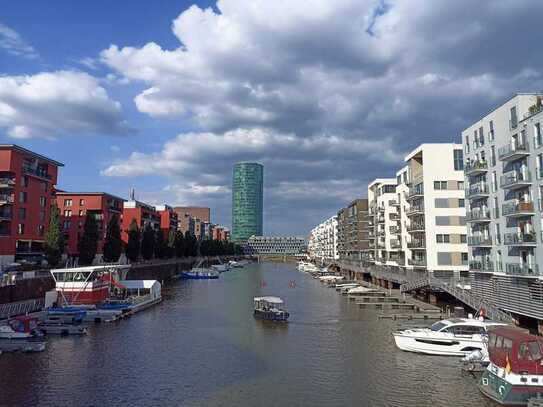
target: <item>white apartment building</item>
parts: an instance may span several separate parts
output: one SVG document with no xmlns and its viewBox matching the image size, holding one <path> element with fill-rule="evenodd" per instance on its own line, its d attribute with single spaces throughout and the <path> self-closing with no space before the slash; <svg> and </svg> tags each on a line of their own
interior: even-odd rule
<svg viewBox="0 0 543 407">
<path fill-rule="evenodd" d="M 405 160 L 408 170 L 408 191 L 406 197 L 409 206 L 406 213 L 408 219 L 407 228 L 409 235 L 407 246 L 412 252 L 408 262 L 415 270 L 426 271 L 440 278 L 452 277 L 468 270 L 468 255 L 462 145 L 450 143 L 422 144 L 406 156 Z"/>
<path fill-rule="evenodd" d="M 512 313 L 518 320 L 526 317 L 538 319 L 538 328 L 543 332 L 543 292 L 542 275 L 543 249 L 542 243 L 543 221 L 543 133 L 543 95 L 534 93 L 515 95 L 464 130 L 462 136 L 469 207 L 468 211 L 470 266 L 473 278 L 472 287 L 473 292 L 490 300 L 499 307 Z"/>
<path fill-rule="evenodd" d="M 332 216 L 317 226 L 311 231 L 309 239 L 308 249 L 310 257 L 323 261 L 339 260 L 338 243 L 338 220 L 337 216 Z"/>
<path fill-rule="evenodd" d="M 398 231 L 399 205 L 396 194 L 396 179 L 392 178 L 377 179 L 368 185 L 368 200 L 370 208 L 370 217 L 373 217 L 374 232 L 370 237 L 370 242 L 373 242 L 374 254 L 375 263 L 379 265 L 397 265 L 399 260 L 401 246 L 399 245 L 397 233 Z"/>
<path fill-rule="evenodd" d="M 399 244 L 399 253 L 397 263 L 398 267 L 412 268 L 412 266 L 408 264 L 407 260 L 412 258 L 411 251 L 407 246 L 410 236 L 407 229 L 408 223 L 407 213 L 408 211 L 408 205 L 407 198 L 409 190 L 408 181 L 408 167 L 406 166 L 396 172 L 396 199 L 399 203 L 399 218 L 397 222 L 398 228 L 396 241 L 393 240 L 393 247 L 397 244 Z"/>
</svg>

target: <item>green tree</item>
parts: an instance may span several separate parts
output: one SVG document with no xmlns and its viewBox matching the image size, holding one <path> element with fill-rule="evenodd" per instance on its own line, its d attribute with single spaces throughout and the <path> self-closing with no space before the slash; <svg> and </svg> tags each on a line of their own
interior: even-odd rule
<svg viewBox="0 0 543 407">
<path fill-rule="evenodd" d="M 175 254 L 175 242 L 176 234 L 177 232 L 172 229 L 169 231 L 168 238 L 166 244 L 166 257 L 168 258 L 172 258 Z"/>
<path fill-rule="evenodd" d="M 162 259 L 167 257 L 167 247 L 166 242 L 164 238 L 164 233 L 161 229 L 157 229 L 155 233 L 154 255 L 156 259 L 157 258 Z"/>
<path fill-rule="evenodd" d="M 109 262 L 117 262 L 120 257 L 122 249 L 121 231 L 120 229 L 119 220 L 117 215 L 113 215 L 110 220 L 107 226 L 106 236 L 103 247 L 103 255 L 104 261 Z"/>
<path fill-rule="evenodd" d="M 174 253 L 175 257 L 180 258 L 181 258 L 185 256 L 185 238 L 182 232 L 178 230 L 178 231 L 175 232 L 174 247 Z"/>
<path fill-rule="evenodd" d="M 135 219 L 132 220 L 129 226 L 128 233 L 128 240 L 126 248 L 126 256 L 130 262 L 134 262 L 138 260 L 140 253 L 141 244 L 140 246 L 141 235 L 140 230 Z"/>
<path fill-rule="evenodd" d="M 188 231 L 185 234 L 185 257 L 194 257 L 198 255 L 198 241 L 194 235 Z"/>
<path fill-rule="evenodd" d="M 60 216 L 58 207 L 54 204 L 51 209 L 51 213 L 49 225 L 44 237 L 44 250 L 48 264 L 51 268 L 57 267 L 62 259 L 62 255 L 64 252 L 65 241 L 60 224 Z"/>
<path fill-rule="evenodd" d="M 155 247 L 155 232 L 153 228 L 148 223 L 144 229 L 142 237 L 141 246 L 141 253 L 142 257 L 146 260 L 150 260 L 153 256 Z"/>
<path fill-rule="evenodd" d="M 87 213 L 84 224 L 83 233 L 78 242 L 79 262 L 82 265 L 91 265 L 93 262 L 97 252 L 97 248 L 99 236 L 98 225 L 97 221 L 94 215 Z"/>
</svg>

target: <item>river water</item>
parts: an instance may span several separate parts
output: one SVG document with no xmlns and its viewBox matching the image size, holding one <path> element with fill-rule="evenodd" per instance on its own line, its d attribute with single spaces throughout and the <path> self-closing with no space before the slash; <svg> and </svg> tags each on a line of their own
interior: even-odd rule
<svg viewBox="0 0 543 407">
<path fill-rule="evenodd" d="M 164 301 L 159 305 L 118 323 L 93 326 L 86 337 L 71 337 L 50 339 L 46 352 L 39 354 L 4 354 L 0 356 L 0 406 L 352 406 L 463 406 L 494 406 L 478 392 L 474 378 L 460 372 L 457 358 L 417 355 L 396 350 L 390 333 L 398 322 L 377 319 L 379 311 L 362 309 L 306 274 L 298 272 L 293 264 L 262 263 L 222 274 L 220 280 L 176 282 L 163 289 Z M 289 324 L 275 325 L 252 319 L 252 297 L 258 295 L 279 295 L 286 301 L 291 317 Z"/>
</svg>

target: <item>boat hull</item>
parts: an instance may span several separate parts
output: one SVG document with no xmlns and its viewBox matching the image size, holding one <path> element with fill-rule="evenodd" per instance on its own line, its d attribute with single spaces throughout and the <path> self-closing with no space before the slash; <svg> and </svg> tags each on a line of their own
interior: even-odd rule
<svg viewBox="0 0 543 407">
<path fill-rule="evenodd" d="M 453 356 L 464 356 L 478 349 L 480 350 L 484 349 L 484 345 L 481 339 L 480 341 L 470 338 L 451 337 L 447 338 L 435 338 L 423 336 L 407 335 L 400 333 L 393 333 L 396 346 L 401 350 L 406 351 L 430 355 Z"/>
<path fill-rule="evenodd" d="M 483 394 L 497 403 L 501 405 L 510 406 L 526 406 L 530 398 L 534 398 L 543 393 L 543 386 L 523 385 L 513 385 L 503 378 L 487 369 L 486 369 L 479 380 L 478 387 Z"/>
<path fill-rule="evenodd" d="M 201 280 L 212 279 L 217 279 L 220 277 L 217 275 L 197 275 L 189 273 L 183 272 L 181 272 L 180 278 L 183 279 Z"/>
<path fill-rule="evenodd" d="M 258 310 L 254 310 L 254 317 L 258 319 L 273 321 L 278 322 L 287 322 L 287 321 L 289 317 L 290 316 L 288 312 L 280 312 L 270 311 Z"/>
</svg>

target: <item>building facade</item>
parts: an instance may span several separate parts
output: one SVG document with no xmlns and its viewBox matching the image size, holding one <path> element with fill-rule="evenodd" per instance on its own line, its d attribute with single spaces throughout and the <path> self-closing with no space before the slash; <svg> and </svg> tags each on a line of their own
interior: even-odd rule
<svg viewBox="0 0 543 407">
<path fill-rule="evenodd" d="M 78 243 L 82 234 L 85 221 L 88 216 L 93 216 L 98 225 L 99 237 L 97 248 L 97 255 L 102 253 L 104 241 L 107 230 L 107 226 L 113 216 L 117 216 L 119 224 L 121 223 L 122 212 L 124 199 L 108 194 L 101 192 L 71 192 L 57 191 L 56 196 L 56 203 L 60 212 L 60 218 L 62 229 L 64 233 L 66 245 L 66 254 L 69 256 L 78 256 Z"/>
<path fill-rule="evenodd" d="M 317 226 L 311 231 L 308 243 L 308 253 L 310 257 L 322 261 L 333 261 L 339 259 L 338 244 L 338 216 L 333 216 Z"/>
<path fill-rule="evenodd" d="M 244 248 L 246 254 L 257 255 L 286 255 L 291 256 L 302 255 L 307 252 L 307 242 L 304 238 L 296 237 L 278 237 L 256 236 L 251 236 L 247 241 Z"/>
<path fill-rule="evenodd" d="M 135 220 L 141 232 L 142 232 L 148 224 L 155 230 L 161 229 L 161 219 L 160 214 L 156 211 L 155 207 L 139 201 L 134 200 L 132 201 L 125 201 L 123 204 L 123 211 L 121 233 L 121 237 L 124 243 L 128 243 L 128 231 L 133 219 Z"/>
<path fill-rule="evenodd" d="M 527 317 L 539 320 L 539 329 L 543 332 L 543 287 L 541 274 L 543 257 L 542 235 L 543 231 L 543 133 L 543 94 L 516 94 L 515 95 L 464 130 L 462 136 L 465 158 L 465 173 L 467 185 L 469 237 L 470 269 L 473 279 L 472 285 L 474 293 L 489 299 L 499 307 L 512 313 L 519 319 Z"/>
<path fill-rule="evenodd" d="M 360 260 L 368 258 L 370 249 L 371 221 L 369 214 L 368 199 L 356 199 L 350 203 L 347 207 L 340 209 L 337 215 L 338 223 L 338 252 L 340 259 L 350 260 Z"/>
<path fill-rule="evenodd" d="M 391 179 L 384 178 L 382 179 L 377 179 L 368 185 L 369 214 L 373 221 L 373 229 L 372 240 L 373 258 L 376 264 L 381 265 L 399 265 L 400 247 L 397 233 L 399 229 L 398 224 L 399 217 L 397 196 L 396 195 L 396 179 L 390 178 Z"/>
<path fill-rule="evenodd" d="M 44 235 L 49 223 L 51 206 L 54 201 L 55 186 L 57 182 L 58 170 L 63 164 L 15 145 L 8 144 L 0 145 L 0 264 L 7 264 L 20 259 L 35 259 L 43 254 Z"/>
<path fill-rule="evenodd" d="M 235 164 L 233 171 L 232 198 L 232 239 L 235 243 L 242 244 L 246 242 L 252 236 L 261 236 L 263 233 L 263 167 L 260 163 L 246 162 L 242 162 Z"/>
<path fill-rule="evenodd" d="M 177 212 L 175 212 L 173 208 L 165 204 L 161 205 L 155 206 L 156 211 L 160 217 L 160 228 L 165 236 L 166 240 L 172 230 L 174 232 L 178 230 L 178 216 Z"/>
</svg>

